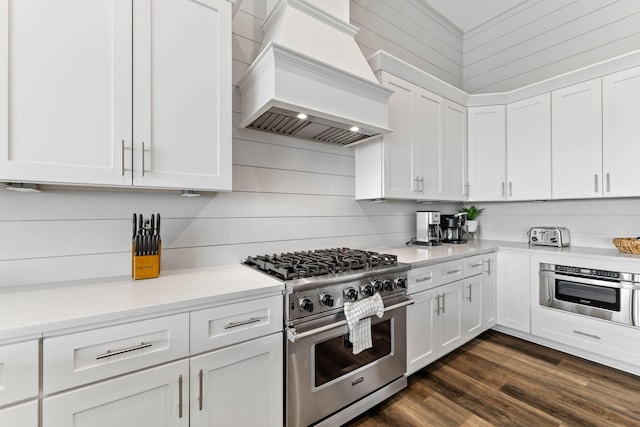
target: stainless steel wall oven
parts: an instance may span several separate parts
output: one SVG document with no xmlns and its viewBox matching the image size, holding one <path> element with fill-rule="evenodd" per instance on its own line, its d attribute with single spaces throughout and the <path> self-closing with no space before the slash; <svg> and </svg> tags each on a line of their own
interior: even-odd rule
<svg viewBox="0 0 640 427">
<path fill-rule="evenodd" d="M 640 274 L 629 273 L 544 263 L 540 263 L 540 305 L 629 325 L 638 326 L 640 322 L 638 318 L 638 303 L 640 299 Z"/>
</svg>

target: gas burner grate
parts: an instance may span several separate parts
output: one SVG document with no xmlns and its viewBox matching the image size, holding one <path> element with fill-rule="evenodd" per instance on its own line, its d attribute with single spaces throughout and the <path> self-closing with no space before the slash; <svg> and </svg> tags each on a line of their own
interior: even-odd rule
<svg viewBox="0 0 640 427">
<path fill-rule="evenodd" d="M 334 248 L 330 249 L 321 249 L 309 251 L 302 251 L 268 255 L 248 256 L 244 263 L 284 280 L 288 280 L 318 276 L 354 270 L 393 265 L 397 263 L 397 257 L 393 255 L 381 254 L 376 252 L 345 248 Z"/>
</svg>

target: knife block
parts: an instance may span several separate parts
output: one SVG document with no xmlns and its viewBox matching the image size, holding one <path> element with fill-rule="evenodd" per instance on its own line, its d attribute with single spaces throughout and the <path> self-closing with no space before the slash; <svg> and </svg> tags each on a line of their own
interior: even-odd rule
<svg viewBox="0 0 640 427">
<path fill-rule="evenodd" d="M 158 248 L 158 255 L 135 255 L 135 248 L 132 244 L 132 276 L 135 280 L 153 278 L 159 277 L 161 260 L 161 249 L 162 245 L 160 241 Z"/>
</svg>

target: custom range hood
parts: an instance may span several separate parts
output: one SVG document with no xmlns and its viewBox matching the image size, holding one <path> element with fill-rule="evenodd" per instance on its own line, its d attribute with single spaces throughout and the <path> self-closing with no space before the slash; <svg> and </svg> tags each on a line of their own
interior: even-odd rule
<svg viewBox="0 0 640 427">
<path fill-rule="evenodd" d="M 349 146 L 388 132 L 388 99 L 392 91 L 380 85 L 354 39 L 358 29 L 349 23 L 349 0 L 280 0 L 263 24 L 265 35 L 260 53 L 238 83 L 241 94 L 242 110 L 241 127 L 265 131 L 344 146 Z"/>
</svg>

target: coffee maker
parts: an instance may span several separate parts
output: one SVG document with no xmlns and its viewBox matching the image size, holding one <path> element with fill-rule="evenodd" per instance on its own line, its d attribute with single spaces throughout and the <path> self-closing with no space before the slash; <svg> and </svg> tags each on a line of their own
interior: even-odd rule
<svg viewBox="0 0 640 427">
<path fill-rule="evenodd" d="M 441 244 L 441 232 L 440 211 L 417 211 L 416 220 L 416 226 L 417 234 L 415 243 L 419 245 L 435 246 Z"/>
<path fill-rule="evenodd" d="M 442 228 L 443 242 L 448 243 L 459 244 L 468 242 L 462 238 L 463 234 L 463 227 L 466 221 L 466 213 L 459 213 L 452 215 L 442 215 L 442 222 L 441 226 Z"/>
</svg>

